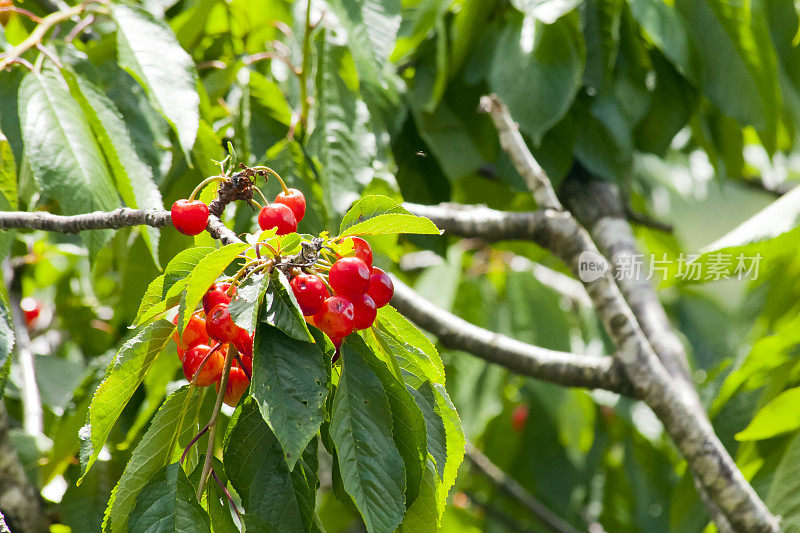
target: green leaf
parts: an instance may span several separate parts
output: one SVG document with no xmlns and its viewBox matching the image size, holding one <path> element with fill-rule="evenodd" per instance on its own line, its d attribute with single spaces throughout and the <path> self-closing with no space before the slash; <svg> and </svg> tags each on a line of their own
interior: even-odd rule
<svg viewBox="0 0 800 533">
<path fill-rule="evenodd" d="M 436 349 L 427 337 L 391 306 L 387 305 L 378 310 L 377 322 L 380 329 L 387 334 L 397 346 L 392 348 L 402 367 L 402 359 L 407 359 L 415 362 L 415 366 L 418 366 L 425 377 L 435 383 L 445 384 L 445 371 L 440 357 Z"/>
<path fill-rule="evenodd" d="M 250 246 L 245 243 L 231 243 L 209 253 L 202 258 L 193 269 L 180 299 L 178 331 L 182 332 L 195 309 L 205 293 L 212 284 L 225 270 L 241 252 Z"/>
<path fill-rule="evenodd" d="M 130 533 L 146 532 L 151 533 L 206 532 L 210 533 L 209 517 L 196 498 L 194 488 L 178 463 L 173 463 L 161 469 L 147 484 L 137 498 L 136 505 L 131 512 L 128 523 Z"/>
<path fill-rule="evenodd" d="M 358 352 L 363 361 L 367 363 L 372 371 L 379 379 L 387 395 L 391 411 L 393 428 L 392 433 L 395 444 L 403 459 L 406 472 L 406 505 L 409 506 L 417 498 L 427 459 L 427 446 L 426 423 L 422 412 L 404 383 L 387 368 L 386 364 L 379 359 L 359 336 L 349 336 L 346 341 L 353 350 Z"/>
<path fill-rule="evenodd" d="M 788 532 L 800 530 L 800 435 L 793 439 L 774 473 L 766 499 L 766 503 L 772 513 L 781 517 L 781 529 Z"/>
<path fill-rule="evenodd" d="M 120 203 L 102 154 L 81 108 L 70 95 L 63 81 L 50 71 L 42 73 L 30 73 L 25 76 L 19 88 L 19 114 L 26 156 L 37 182 L 49 197 L 58 201 L 64 214 L 80 214 L 97 210 L 109 211 L 119 207 Z M 96 230 L 84 233 L 83 237 L 94 255 L 114 233 L 110 230 Z"/>
<path fill-rule="evenodd" d="M 229 305 L 229 311 L 234 322 L 238 326 L 246 330 L 252 335 L 256 327 L 258 309 L 269 286 L 270 276 L 256 274 L 248 279 L 237 287 L 236 295 Z"/>
<path fill-rule="evenodd" d="M 112 427 L 155 359 L 164 348 L 175 330 L 175 326 L 169 320 L 159 320 L 145 327 L 134 337 L 122 345 L 116 356 L 106 371 L 106 376 L 95 394 L 90 408 L 87 425 L 82 428 L 79 436 L 82 440 L 81 459 L 82 468 L 81 475 L 82 480 L 95 461 Z"/>
<path fill-rule="evenodd" d="M 146 291 L 138 310 L 134 325 L 138 326 L 148 322 L 154 318 L 180 302 L 182 294 L 196 265 L 204 258 L 215 250 L 210 247 L 194 247 L 179 252 L 170 262 L 165 270 L 164 274 L 153 280 Z"/>
<path fill-rule="evenodd" d="M 192 59 L 181 47 L 170 27 L 140 8 L 121 4 L 111 4 L 112 14 L 118 25 L 117 41 L 119 64 L 145 89 L 152 104 L 165 118 L 176 132 L 187 161 L 195 141 L 199 125 L 199 98 L 197 88 L 198 79 Z"/>
<path fill-rule="evenodd" d="M 276 269 L 270 275 L 270 286 L 265 295 L 264 299 L 263 308 L 260 314 L 260 321 L 276 327 L 293 339 L 306 342 L 313 342 L 314 340 L 309 331 L 293 292 L 285 275 Z"/>
<path fill-rule="evenodd" d="M 129 514 L 136 503 L 136 499 L 149 479 L 164 467 L 180 459 L 184 449 L 198 431 L 199 410 L 205 390 L 186 385 L 170 395 L 164 402 L 154 417 L 150 425 L 135 449 L 110 497 L 105 520 L 110 526 L 110 531 L 126 531 Z"/>
<path fill-rule="evenodd" d="M 413 215 L 389 197 L 380 195 L 368 195 L 354 203 L 343 218 L 340 227 L 340 237 L 354 235 L 411 233 L 440 235 L 440 231 L 433 222 L 426 218 Z"/>
<path fill-rule="evenodd" d="M 757 130 L 766 131 L 774 138 L 781 104 L 776 54 L 769 35 L 765 15 L 760 2 L 728 4 L 714 0 L 676 0 L 675 5 L 682 18 L 688 33 L 691 46 L 689 75 L 704 94 L 726 115 L 735 119 L 743 125 L 753 125 Z"/>
<path fill-rule="evenodd" d="M 767 439 L 796 430 L 800 427 L 800 413 L 796 407 L 800 401 L 800 386 L 784 391 L 759 410 L 745 429 L 736 434 L 736 439 L 740 441 L 750 441 Z"/>
<path fill-rule="evenodd" d="M 11 145 L 0 130 L 0 206 L 1 210 L 14 210 L 18 209 L 17 174 L 17 170 L 13 152 Z M 1 202 L 5 200 L 5 205 Z"/>
<path fill-rule="evenodd" d="M 307 461 L 309 453 L 316 454 L 316 441 L 312 441 L 294 469 L 290 471 L 283 456 L 283 448 L 262 417 L 255 402 L 247 399 L 232 420 L 225 439 L 224 452 L 225 471 L 231 483 L 241 497 L 246 513 L 260 517 L 273 531 L 310 531 L 313 522 L 316 486 L 316 456 L 313 462 Z"/>
<path fill-rule="evenodd" d="M 256 399 L 264 420 L 268 423 L 283 448 L 285 460 L 291 470 L 325 419 L 328 373 L 321 349 L 318 344 L 296 340 L 274 327 L 262 323 L 255 331 L 253 361 L 253 377 L 249 393 Z"/>
<path fill-rule="evenodd" d="M 152 172 L 136 152 L 128 129 L 123 118 L 112 101 L 86 79 L 65 69 L 63 73 L 73 95 L 82 108 L 84 114 L 93 130 L 111 170 L 118 191 L 127 207 L 141 209 L 164 209 L 160 192 L 154 182 Z M 155 264 L 159 266 L 158 253 L 159 232 L 157 228 L 146 226 L 140 226 L 140 232 L 154 260 Z"/>
<path fill-rule="evenodd" d="M 344 487 L 353 500 L 360 513 L 369 532 L 393 532 L 400 523 L 405 512 L 405 470 L 402 457 L 393 440 L 390 404 L 381 382 L 362 359 L 358 352 L 347 343 L 342 346 L 342 374 L 333 401 L 330 428 L 330 434 L 335 446 Z"/>
<path fill-rule="evenodd" d="M 323 169 L 319 178 L 323 189 L 324 201 L 330 212 L 338 216 L 345 212 L 350 204 L 357 198 L 363 187 L 371 181 L 373 174 L 371 163 L 376 148 L 367 139 L 369 133 L 364 114 L 357 111 L 357 87 L 349 86 L 346 82 L 357 78 L 352 61 L 345 48 L 327 43 L 324 33 L 320 42 L 321 63 L 317 73 L 315 109 L 316 113 L 316 124 L 309 141 L 309 148 L 319 161 L 319 168 Z"/>
<path fill-rule="evenodd" d="M 571 13 L 548 25 L 529 17 L 515 21 L 504 28 L 497 43 L 488 79 L 491 90 L 501 97 L 524 132 L 530 135 L 537 144 L 544 133 L 558 122 L 568 111 L 581 85 L 585 59 L 584 43 L 579 28 L 577 13 Z"/>
<path fill-rule="evenodd" d="M 680 72 L 685 73 L 689 71 L 689 45 L 685 27 L 674 6 L 660 0 L 629 0 L 632 15 L 645 34 L 655 45 L 675 66 Z"/>
<path fill-rule="evenodd" d="M 418 497 L 407 510 L 399 530 L 404 533 L 426 533 L 432 531 L 438 531 L 441 524 L 441 515 L 438 504 L 441 489 L 437 479 L 436 467 L 430 459 L 427 462 Z"/>
<path fill-rule="evenodd" d="M 10 370 L 12 360 L 11 355 L 15 340 L 13 325 L 10 312 L 2 298 L 0 298 L 0 397 L 2 397 Z"/>
</svg>

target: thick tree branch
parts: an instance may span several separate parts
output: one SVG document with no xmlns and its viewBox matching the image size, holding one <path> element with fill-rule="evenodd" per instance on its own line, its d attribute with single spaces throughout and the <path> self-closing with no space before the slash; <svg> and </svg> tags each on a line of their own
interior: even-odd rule
<svg viewBox="0 0 800 533">
<path fill-rule="evenodd" d="M 606 271 L 605 275 L 584 283 L 607 332 L 618 350 L 617 355 L 637 393 L 659 417 L 681 453 L 711 499 L 725 515 L 735 530 L 759 532 L 779 530 L 778 519 L 772 515 L 741 473 L 715 434 L 709 421 L 693 400 L 694 394 L 684 383 L 673 379 L 657 356 L 616 283 L 611 272 Z M 504 106 L 496 96 L 482 98 L 482 108 L 489 111 L 500 135 L 501 142 L 522 176 L 537 175 L 539 179 L 527 181 L 536 198 L 546 198 L 555 194 L 549 181 L 541 176 L 541 166 L 529 166 L 525 163 L 533 158 Z M 553 227 L 553 232 L 542 237 L 542 243 L 559 257 L 578 278 L 580 258 L 584 251 L 602 257 L 588 233 L 569 213 L 563 213 L 561 223 Z"/>
<path fill-rule="evenodd" d="M 476 326 L 430 303 L 397 278 L 393 276 L 395 291 L 391 303 L 405 316 L 437 337 L 443 346 L 468 352 L 520 374 L 566 386 L 608 390 L 628 395 L 633 394 L 633 390 L 623 373 L 620 365 L 614 358 L 582 355 L 554 351 L 524 343 L 503 335 Z"/>
</svg>

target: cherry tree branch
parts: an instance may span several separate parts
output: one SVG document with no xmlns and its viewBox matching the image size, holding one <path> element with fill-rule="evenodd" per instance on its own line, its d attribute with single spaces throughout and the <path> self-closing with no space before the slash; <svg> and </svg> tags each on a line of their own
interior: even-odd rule
<svg viewBox="0 0 800 533">
<path fill-rule="evenodd" d="M 633 385 L 637 395 L 657 414 L 679 450 L 715 505 L 721 510 L 735 530 L 759 532 L 779 531 L 779 523 L 748 483 L 716 435 L 707 417 L 693 400 L 694 394 L 686 384 L 673 378 L 662 364 L 610 272 L 584 283 L 606 331 L 618 350 L 616 355 Z M 501 143 L 520 173 L 525 177 L 538 203 L 544 207 L 554 207 L 548 199 L 556 193 L 546 176 L 542 177 L 541 166 L 526 164 L 533 158 L 507 109 L 496 95 L 481 98 L 481 109 L 489 113 L 498 131 Z M 544 245 L 565 263 L 578 278 L 580 257 L 585 252 L 603 257 L 586 230 L 568 212 L 558 211 L 559 225 L 552 225 L 553 233 L 540 237 Z M 538 179 L 528 179 L 532 174 Z"/>
<path fill-rule="evenodd" d="M 634 392 L 616 359 L 609 357 L 581 355 L 550 350 L 521 342 L 509 337 L 478 327 L 435 305 L 426 300 L 393 275 L 394 293 L 391 303 L 398 311 L 424 329 L 435 335 L 443 346 L 468 352 L 519 374 L 565 386 L 607 390 L 631 396 Z"/>
</svg>

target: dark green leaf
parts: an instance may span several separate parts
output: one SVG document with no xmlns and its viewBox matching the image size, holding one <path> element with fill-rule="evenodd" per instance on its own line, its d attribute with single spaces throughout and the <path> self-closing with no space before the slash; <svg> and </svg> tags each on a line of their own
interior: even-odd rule
<svg viewBox="0 0 800 533">
<path fill-rule="evenodd" d="M 275 531 L 310 531 L 313 520 L 316 486 L 316 468 L 314 463 L 309 463 L 305 454 L 291 472 L 287 466 L 281 445 L 260 414 L 256 401 L 246 400 L 234 418 L 225 439 L 224 456 L 224 466 L 231 483 L 239 494 L 248 515 L 255 515 Z M 315 440 L 308 447 L 309 453 L 316 455 Z"/>
<path fill-rule="evenodd" d="M 283 273 L 276 269 L 270 275 L 270 285 L 264 297 L 263 308 L 260 313 L 260 321 L 278 328 L 294 339 L 306 342 L 313 342 L 313 338 L 310 333 L 288 281 Z"/>
<path fill-rule="evenodd" d="M 282 446 L 286 463 L 293 469 L 300 456 L 325 419 L 328 374 L 322 352 L 318 344 L 300 341 L 290 337 L 280 330 L 266 324 L 260 324 L 256 329 L 254 341 L 253 366 L 253 377 L 249 393 L 256 399 L 262 415 Z"/>
<path fill-rule="evenodd" d="M 37 182 L 47 194 L 61 205 L 64 214 L 79 214 L 97 210 L 109 211 L 119 207 L 120 203 L 104 159 L 81 108 L 68 92 L 65 83 L 52 72 L 28 73 L 19 88 L 19 111 L 26 156 Z M 84 238 L 93 254 L 98 252 L 112 234 L 111 230 L 98 230 L 84 233 Z"/>
<path fill-rule="evenodd" d="M 335 445 L 344 488 L 353 499 L 369 532 L 393 532 L 400 523 L 405 512 L 405 470 L 402 457 L 396 447 L 392 435 L 391 409 L 386 393 L 377 376 L 373 373 L 357 351 L 345 343 L 342 347 L 342 374 L 333 401 L 331 412 L 330 434 Z"/>
<path fill-rule="evenodd" d="M 229 305 L 229 311 L 234 322 L 238 326 L 246 330 L 252 335 L 256 328 L 258 308 L 269 286 L 270 276 L 256 274 L 248 279 L 237 287 L 236 295 Z"/>
<path fill-rule="evenodd" d="M 140 8 L 121 4 L 112 4 L 112 14 L 118 25 L 117 40 L 119 64 L 139 82 L 146 91 L 154 107 L 165 117 L 177 134 L 182 148 L 187 157 L 194 144 L 199 126 L 199 96 L 196 88 L 198 80 L 192 59 L 181 47 L 169 26 Z"/>
<path fill-rule="evenodd" d="M 186 476 L 179 463 L 173 463 L 159 470 L 142 490 L 136 500 L 136 505 L 131 512 L 128 522 L 128 528 L 131 533 L 147 533 L 210 532 L 209 517 L 196 498 L 194 488 Z"/>
</svg>

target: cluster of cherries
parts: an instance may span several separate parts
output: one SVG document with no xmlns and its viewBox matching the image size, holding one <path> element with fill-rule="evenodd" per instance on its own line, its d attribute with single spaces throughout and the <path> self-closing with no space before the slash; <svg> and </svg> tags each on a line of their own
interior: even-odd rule
<svg viewBox="0 0 800 533">
<path fill-rule="evenodd" d="M 258 215 L 258 223 L 262 230 L 277 228 L 277 235 L 286 235 L 297 231 L 298 224 L 305 215 L 306 207 L 306 201 L 302 192 L 294 188 L 287 188 L 281 179 L 283 190 L 276 196 L 275 201 L 262 207 Z M 171 217 L 173 224 L 178 231 L 186 235 L 193 236 L 202 233 L 208 224 L 209 208 L 203 201 L 193 199 L 199 188 L 192 193 L 189 199 L 181 199 L 176 201 L 171 208 Z"/>
<path fill-rule="evenodd" d="M 347 237 L 352 243 L 355 253 L 354 257 L 339 257 L 330 268 L 328 275 L 328 284 L 335 294 L 330 295 L 323 278 L 317 274 L 302 273 L 292 278 L 290 283 L 301 310 L 307 321 L 327 334 L 337 348 L 334 362 L 338 356 L 338 350 L 344 338 L 355 330 L 360 330 L 370 328 L 377 317 L 377 309 L 388 304 L 393 295 L 393 284 L 388 274 L 379 268 L 372 266 L 373 254 L 369 243 L 358 237 Z"/>
<path fill-rule="evenodd" d="M 239 327 L 233 322 L 228 308 L 236 287 L 226 282 L 213 283 L 203 297 L 203 310 L 195 312 L 190 318 L 182 335 L 176 331 L 173 336 L 186 379 L 198 386 L 209 386 L 214 383 L 218 392 L 224 368 L 224 362 L 231 343 L 238 352 L 231 366 L 224 396 L 224 402 L 231 406 L 236 406 L 249 383 L 252 375 L 252 361 L 253 339 L 245 329 Z M 177 324 L 178 316 L 172 321 Z"/>
</svg>

